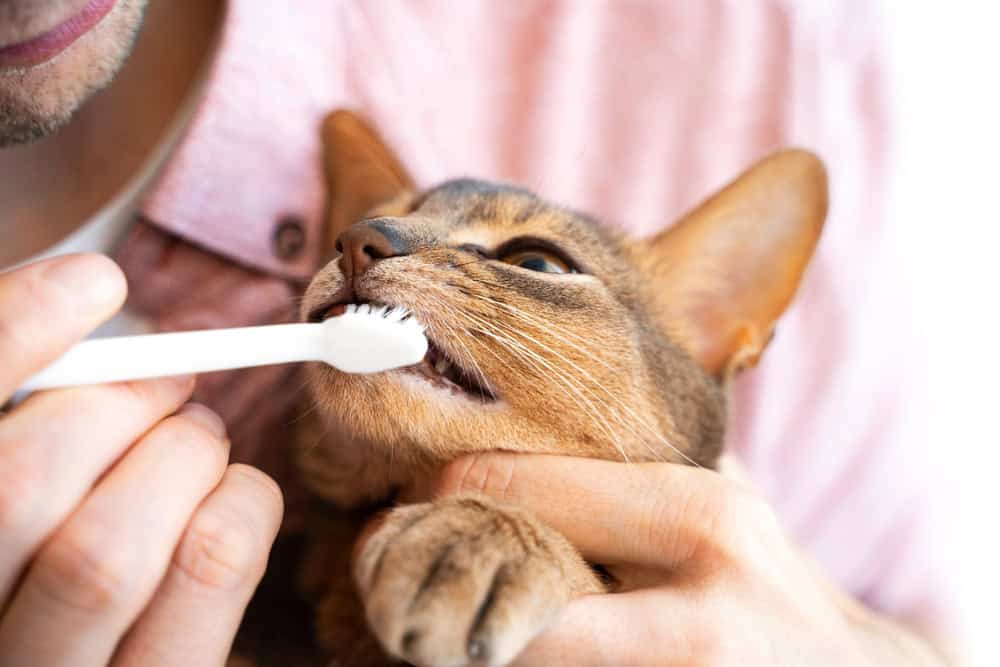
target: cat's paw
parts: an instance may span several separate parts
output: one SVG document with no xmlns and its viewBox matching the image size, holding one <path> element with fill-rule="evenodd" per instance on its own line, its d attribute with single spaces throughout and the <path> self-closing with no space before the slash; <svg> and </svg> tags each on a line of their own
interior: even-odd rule
<svg viewBox="0 0 1000 667">
<path fill-rule="evenodd" d="M 370 626 L 388 654 L 420 667 L 497 667 L 508 663 L 537 635 L 574 596 L 603 590 L 598 579 L 564 538 L 523 511 L 473 496 L 458 496 L 441 501 L 396 508 L 366 544 L 355 564 L 355 576 Z"/>
</svg>

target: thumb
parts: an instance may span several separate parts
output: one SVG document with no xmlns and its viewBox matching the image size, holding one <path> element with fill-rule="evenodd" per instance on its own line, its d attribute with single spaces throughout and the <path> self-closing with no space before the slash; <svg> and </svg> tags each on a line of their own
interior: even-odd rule
<svg viewBox="0 0 1000 667">
<path fill-rule="evenodd" d="M 577 667 L 602 667 L 606 665 L 665 666 L 690 663 L 696 652 L 700 633 L 698 620 L 706 620 L 692 602 L 668 591 L 646 591 L 617 595 L 588 596 L 571 602 L 550 627 L 530 643 L 514 662 L 512 667 L 535 667 L 551 665 L 573 665 Z M 658 650 L 650 651 L 649 646 L 656 646 Z"/>
</svg>

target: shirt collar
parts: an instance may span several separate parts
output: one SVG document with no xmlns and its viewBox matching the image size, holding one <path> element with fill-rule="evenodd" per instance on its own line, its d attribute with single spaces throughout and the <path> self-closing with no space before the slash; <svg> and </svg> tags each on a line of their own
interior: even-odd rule
<svg viewBox="0 0 1000 667">
<path fill-rule="evenodd" d="M 140 206 L 140 214 L 155 225 L 182 238 L 248 266 L 293 279 L 305 279 L 315 270 L 319 259 L 325 200 L 318 127 L 324 114 L 334 107 L 340 70 L 328 34 L 320 35 L 335 23 L 335 3 L 312 2 L 308 11 L 270 11 L 270 4 L 249 0 L 228 0 L 216 46 L 200 91 L 200 100 L 185 133 L 155 184 Z"/>
</svg>

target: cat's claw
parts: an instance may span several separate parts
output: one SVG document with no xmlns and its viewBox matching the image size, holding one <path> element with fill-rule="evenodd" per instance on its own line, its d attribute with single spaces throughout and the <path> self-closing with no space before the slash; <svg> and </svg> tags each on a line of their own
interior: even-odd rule
<svg viewBox="0 0 1000 667">
<path fill-rule="evenodd" d="M 600 584 L 565 539 L 521 510 L 503 508 L 480 498 L 467 496 L 396 509 L 364 547 L 354 570 L 370 626 L 389 655 L 421 667 L 497 667 L 508 664 L 534 638 L 575 595 L 600 590 Z"/>
</svg>

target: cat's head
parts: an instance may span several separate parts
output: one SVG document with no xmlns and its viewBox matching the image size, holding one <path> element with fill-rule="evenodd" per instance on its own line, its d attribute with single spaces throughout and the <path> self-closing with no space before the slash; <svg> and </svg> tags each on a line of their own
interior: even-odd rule
<svg viewBox="0 0 1000 667">
<path fill-rule="evenodd" d="M 790 302 L 819 237 L 827 206 L 825 172 L 817 158 L 802 151 L 784 151 L 765 159 L 664 232 L 648 239 L 631 239 L 579 212 L 545 201 L 523 189 L 474 180 L 456 180 L 419 192 L 396 160 L 371 130 L 350 113 L 338 112 L 324 125 L 331 195 L 331 258 L 310 283 L 302 306 L 302 317 L 316 321 L 341 312 L 347 302 L 405 306 L 425 325 L 431 349 L 421 366 L 369 376 L 349 375 L 318 365 L 310 370 L 313 394 L 327 419 L 356 441 L 392 450 L 400 462 L 439 464 L 470 452 L 499 449 L 634 460 L 659 460 L 713 465 L 721 447 L 725 420 L 724 382 L 736 372 L 755 364 L 772 336 L 776 319 Z"/>
</svg>

